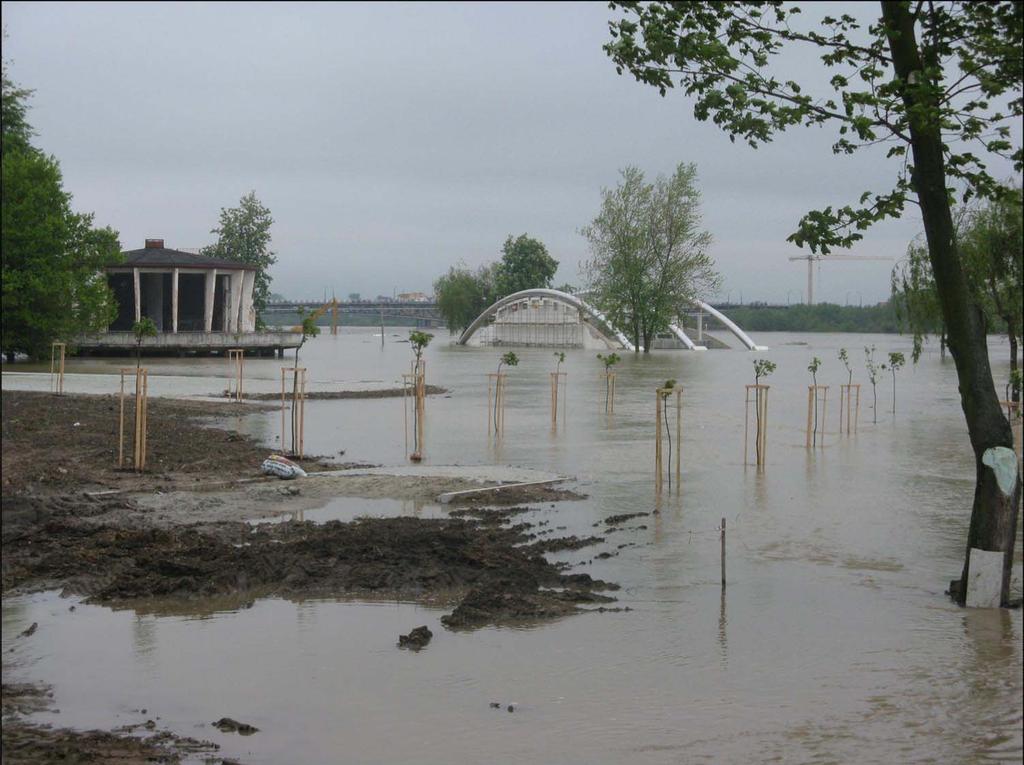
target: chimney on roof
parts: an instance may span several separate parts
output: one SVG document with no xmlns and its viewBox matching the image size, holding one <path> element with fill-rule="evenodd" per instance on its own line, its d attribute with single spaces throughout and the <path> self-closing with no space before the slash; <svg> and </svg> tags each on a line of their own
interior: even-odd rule
<svg viewBox="0 0 1024 765">
<path fill-rule="evenodd" d="M 147 238 L 145 241 L 145 249 L 164 249 L 164 239 L 151 239 Z"/>
</svg>

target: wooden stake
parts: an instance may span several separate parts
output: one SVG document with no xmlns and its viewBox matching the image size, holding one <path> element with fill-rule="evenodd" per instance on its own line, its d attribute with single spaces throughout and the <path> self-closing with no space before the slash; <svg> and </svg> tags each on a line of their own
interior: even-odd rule
<svg viewBox="0 0 1024 765">
<path fill-rule="evenodd" d="M 553 430 L 557 426 L 559 403 L 559 394 L 561 391 L 562 396 L 563 412 L 563 423 L 565 420 L 565 398 L 567 386 L 567 373 L 561 372 L 549 372 L 551 392 L 550 394 L 551 412 L 551 421 Z"/>
<path fill-rule="evenodd" d="M 233 349 L 228 349 L 226 353 L 229 366 L 229 372 L 232 376 L 228 389 L 229 398 L 234 398 L 235 401 L 241 402 L 242 398 L 242 393 L 244 373 L 244 349 L 238 348 Z"/>
<path fill-rule="evenodd" d="M 488 433 L 503 434 L 505 417 L 505 374 L 489 373 L 488 378 Z M 491 394 L 493 385 L 493 401 Z"/>
<path fill-rule="evenodd" d="M 812 436 L 814 444 L 824 448 L 825 425 L 827 405 L 828 385 L 810 385 L 808 389 L 808 415 L 806 437 L 806 448 L 812 448 Z M 814 427 L 816 416 L 820 411 L 821 433 L 820 445 L 817 442 L 818 431 Z"/>
<path fill-rule="evenodd" d="M 748 464 L 749 442 L 749 411 L 751 403 L 754 403 L 755 415 L 755 462 L 758 467 L 763 467 L 765 463 L 767 422 L 767 407 L 769 386 L 761 384 L 745 385 L 744 465 Z M 751 398 L 751 390 L 755 393 L 752 402 Z"/>
<path fill-rule="evenodd" d="M 118 462 L 118 467 L 123 469 L 124 459 L 124 424 L 125 378 L 126 368 L 120 368 L 120 396 L 119 419 L 119 439 Z"/>
<path fill-rule="evenodd" d="M 63 395 L 66 344 L 62 342 L 52 342 L 51 347 L 50 382 L 51 392 L 59 395 Z"/>
<path fill-rule="evenodd" d="M 307 380 L 307 368 L 281 367 L 281 452 L 302 458 L 304 455 L 304 408 Z M 285 408 L 285 388 L 287 371 L 293 374 L 293 389 L 291 409 L 293 421 L 295 428 L 292 434 L 291 450 L 287 448 Z"/>
</svg>

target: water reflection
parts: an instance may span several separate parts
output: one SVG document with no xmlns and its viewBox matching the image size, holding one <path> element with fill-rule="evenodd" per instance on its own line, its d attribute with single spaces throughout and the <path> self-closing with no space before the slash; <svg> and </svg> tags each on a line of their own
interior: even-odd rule
<svg viewBox="0 0 1024 765">
<path fill-rule="evenodd" d="M 605 414 L 602 366 L 590 353 L 568 351 L 570 426 L 550 430 L 550 350 L 524 349 L 509 398 L 505 433 L 496 439 L 486 431 L 486 371 L 493 369 L 494 350 L 430 345 L 428 382 L 450 388 L 452 397 L 428 399 L 429 457 L 434 464 L 511 464 L 581 477 L 588 500 L 540 507 L 524 518 L 566 534 L 605 536 L 601 545 L 555 556 L 578 571 L 619 583 L 619 613 L 595 613 L 518 629 L 449 633 L 438 621 L 445 611 L 408 604 L 266 599 L 256 592 L 232 599 L 137 605 L 125 611 L 81 605 L 73 617 L 55 595 L 4 603 L 4 645 L 15 644 L 26 675 L 55 684 L 64 724 L 110 727 L 126 702 L 159 707 L 175 730 L 194 736 L 195 725 L 231 713 L 263 730 L 236 752 L 237 738 L 219 737 L 228 755 L 249 762 L 411 761 L 456 762 L 922 762 L 1021 761 L 1021 613 L 956 610 L 940 592 L 960 567 L 973 487 L 973 462 L 956 394 L 955 368 L 930 355 L 900 383 L 900 411 L 895 423 L 880 401 L 877 427 L 865 405 L 856 437 L 828 436 L 825 450 L 805 450 L 806 367 L 810 357 L 834 358 L 839 345 L 904 350 L 909 338 L 814 335 L 806 346 L 785 346 L 786 336 L 762 337 L 779 367 L 773 379 L 766 469 L 742 464 L 743 417 L 737 404 L 752 358 L 741 352 L 626 354 L 618 369 L 615 414 Z M 404 465 L 400 400 L 310 401 L 307 416 L 307 450 L 362 462 Z M 367 343 L 357 334 L 318 338 L 302 351 L 316 382 L 363 378 L 390 382 L 408 369 L 408 345 Z M 654 492 L 651 390 L 670 377 L 686 387 L 683 480 L 677 492 Z M 290 517 L 313 522 L 388 514 L 446 517 L 442 507 L 408 500 L 336 500 Z M 165 365 L 189 393 L 217 390 L 201 363 Z M 435 639 L 419 656 L 396 651 L 396 636 L 427 623 Z M 247 419 L 245 427 L 272 446 L 280 413 Z M 720 518 L 728 519 L 728 591 L 720 585 Z M 272 387 L 280 362 L 254 359 L 252 373 Z M 653 511 L 610 532 L 603 520 L 616 514 Z M 497 715 L 491 701 L 519 701 L 521 711 Z M 15 638 L 34 620 L 41 628 L 29 641 Z M 1004 348 L 993 358 L 996 375 L 1005 375 Z M 83 650 L 89 650 L 90 672 L 77 671 Z M 145 659 L 126 663 L 126 651 Z"/>
</svg>

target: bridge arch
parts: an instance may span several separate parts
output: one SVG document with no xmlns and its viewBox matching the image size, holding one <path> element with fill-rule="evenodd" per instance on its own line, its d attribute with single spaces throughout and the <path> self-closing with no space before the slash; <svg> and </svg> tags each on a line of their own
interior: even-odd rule
<svg viewBox="0 0 1024 765">
<path fill-rule="evenodd" d="M 596 330 L 607 342 L 616 343 L 622 348 L 629 351 L 635 350 L 634 344 L 617 328 L 608 319 L 602 312 L 580 297 L 559 290 L 544 288 L 534 288 L 513 293 L 498 300 L 479 315 L 460 336 L 457 343 L 462 346 L 479 330 L 488 325 L 491 319 L 501 311 L 520 302 L 538 298 L 556 301 L 574 308 L 579 311 L 580 318 Z M 757 345 L 742 329 L 726 316 L 704 301 L 694 300 L 694 306 L 716 318 L 749 350 L 767 350 L 764 346 Z M 677 323 L 669 326 L 669 330 L 688 350 L 706 350 L 705 346 L 696 344 Z"/>
<path fill-rule="evenodd" d="M 543 288 L 534 288 L 513 293 L 498 300 L 479 315 L 459 337 L 458 344 L 463 345 L 494 316 L 501 310 L 514 305 L 522 301 L 539 298 L 552 300 L 572 307 L 578 310 L 582 319 L 592 326 L 608 341 L 619 344 L 623 348 L 631 351 L 636 349 L 626 336 L 611 324 L 604 314 L 579 297 L 558 290 Z"/>
</svg>

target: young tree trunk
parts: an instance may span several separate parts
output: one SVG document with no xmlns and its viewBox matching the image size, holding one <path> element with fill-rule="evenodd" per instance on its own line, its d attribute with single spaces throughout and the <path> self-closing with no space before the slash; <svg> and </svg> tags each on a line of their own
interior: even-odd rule
<svg viewBox="0 0 1024 765">
<path fill-rule="evenodd" d="M 903 99 L 911 116 L 909 126 L 913 163 L 912 184 L 920 204 L 932 270 L 947 332 L 949 345 L 957 371 L 961 401 L 976 462 L 976 484 L 964 565 L 959 582 L 952 582 L 950 593 L 959 604 L 965 603 L 971 548 L 1004 553 L 1001 604 L 1007 606 L 1021 484 L 1014 459 L 1012 484 L 1005 493 L 998 484 L 995 471 L 982 461 L 990 450 L 1013 447 L 1011 427 L 1003 415 L 989 365 L 984 319 L 979 308 L 973 303 L 956 248 L 945 173 L 942 141 L 933 89 L 904 84 Z M 895 74 L 905 84 L 922 78 L 923 65 L 916 38 L 915 19 L 907 3 L 882 1 L 882 8 Z"/>
</svg>

